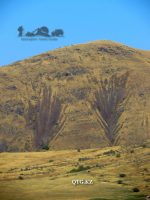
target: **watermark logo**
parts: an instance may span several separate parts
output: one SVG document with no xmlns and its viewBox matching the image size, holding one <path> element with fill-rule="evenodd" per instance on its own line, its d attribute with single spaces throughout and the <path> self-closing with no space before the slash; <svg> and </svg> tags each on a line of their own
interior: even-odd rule
<svg viewBox="0 0 150 200">
<path fill-rule="evenodd" d="M 75 180 L 72 180 L 72 184 L 76 186 L 79 185 L 93 185 L 94 184 L 93 180 L 77 179 L 73 179 Z"/>
<path fill-rule="evenodd" d="M 57 39 L 64 36 L 64 32 L 63 29 L 57 29 L 53 30 L 50 32 L 48 28 L 48 27 L 45 26 L 39 27 L 34 30 L 29 32 L 25 32 L 23 26 L 19 26 L 17 30 L 18 32 L 18 37 L 20 37 L 22 41 L 23 40 L 59 40 Z"/>
</svg>

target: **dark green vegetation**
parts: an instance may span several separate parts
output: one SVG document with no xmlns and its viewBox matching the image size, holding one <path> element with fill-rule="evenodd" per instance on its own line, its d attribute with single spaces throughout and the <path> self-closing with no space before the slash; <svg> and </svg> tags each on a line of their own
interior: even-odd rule
<svg viewBox="0 0 150 200">
<path fill-rule="evenodd" d="M 84 166 L 80 165 L 79 167 L 74 169 L 70 170 L 70 173 L 73 173 L 83 171 L 90 169 L 90 166 Z"/>
<path fill-rule="evenodd" d="M 146 196 L 141 194 L 140 195 L 132 195 L 128 197 L 126 197 L 123 199 L 122 200 L 145 200 Z M 92 198 L 88 200 L 117 200 L 115 198 L 112 198 L 112 199 L 100 198 L 99 196 L 98 198 Z M 121 199 L 120 199 L 121 200 Z"/>
</svg>

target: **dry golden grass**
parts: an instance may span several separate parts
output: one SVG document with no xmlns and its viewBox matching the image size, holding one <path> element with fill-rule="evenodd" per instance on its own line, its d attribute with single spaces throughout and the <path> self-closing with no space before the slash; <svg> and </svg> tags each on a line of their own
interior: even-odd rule
<svg viewBox="0 0 150 200">
<path fill-rule="evenodd" d="M 0 199 L 5 200 L 41 200 L 39 199 L 48 200 L 87 200 L 91 199 L 112 200 L 141 200 L 145 198 L 143 196 L 149 195 L 150 187 L 150 162 L 149 158 L 150 154 L 150 147 L 148 143 L 146 146 L 133 148 L 118 147 L 97 149 L 90 149 L 82 150 L 78 152 L 75 150 L 50 151 L 44 152 L 34 152 L 12 153 L 1 153 L 0 156 L 1 163 L 0 164 Z M 75 179 L 92 179 L 94 183 L 93 185 L 73 185 L 71 181 Z M 77 169 L 80 165 L 89 166 L 90 169 L 78 172 L 70 173 L 71 169 Z M 135 187 L 139 188 L 141 192 L 135 193 L 131 189 Z M 119 177 L 121 173 L 125 174 L 125 177 Z M 123 180 L 122 184 L 118 184 L 118 180 Z"/>
<path fill-rule="evenodd" d="M 59 97 L 63 99 L 65 104 L 68 104 L 68 109 L 66 110 L 67 120 L 64 128 L 60 134 L 52 144 L 50 144 L 51 149 L 57 149 L 90 148 L 94 148 L 107 146 L 108 144 L 104 137 L 104 132 L 97 121 L 94 113 L 88 105 L 89 100 L 93 99 L 93 94 L 97 86 L 96 79 L 99 79 L 110 76 L 115 73 L 120 74 L 129 71 L 130 75 L 128 83 L 132 94 L 123 114 L 120 120 L 126 121 L 120 132 L 121 138 L 118 144 L 142 143 L 150 137 L 150 128 L 149 124 L 150 114 L 150 81 L 149 77 L 150 73 L 150 51 L 145 51 L 131 48 L 115 42 L 107 41 L 98 41 L 94 42 L 66 47 L 52 51 L 18 62 L 6 67 L 0 68 L 0 87 L 2 92 L 0 94 L 0 138 L 3 144 L 7 144 L 7 150 L 16 151 L 32 150 L 32 138 L 33 130 L 26 126 L 25 120 L 21 111 L 20 101 L 29 95 L 34 97 L 34 94 L 29 90 L 27 91 L 25 84 L 29 84 L 31 78 L 37 84 L 39 79 L 48 83 L 52 86 L 53 91 L 57 91 Z"/>
</svg>

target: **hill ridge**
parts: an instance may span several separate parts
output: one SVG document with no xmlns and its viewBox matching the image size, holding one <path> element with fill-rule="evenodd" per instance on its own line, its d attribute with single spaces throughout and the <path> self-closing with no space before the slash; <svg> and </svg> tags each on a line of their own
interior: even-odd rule
<svg viewBox="0 0 150 200">
<path fill-rule="evenodd" d="M 94 98 L 94 94 L 98 87 L 98 81 L 105 78 L 109 78 L 115 74 L 119 75 L 124 73 L 129 72 L 129 77 L 128 84 L 132 90 L 132 94 L 128 104 L 125 106 L 125 111 L 120 120 L 125 121 L 124 125 L 120 131 L 121 136 L 119 144 L 141 143 L 149 138 L 150 129 L 149 125 L 150 115 L 150 84 L 149 80 L 150 68 L 150 52 L 139 50 L 111 42 L 100 41 L 96 41 L 85 44 L 79 44 L 50 51 L 44 53 L 12 64 L 4 67 L 0 68 L 0 86 L 1 90 L 0 95 L 0 150 L 13 151 L 17 151 L 32 150 L 33 146 L 32 140 L 33 138 L 33 129 L 27 125 L 25 118 L 25 111 L 27 104 L 27 99 L 36 100 L 37 96 L 31 89 L 31 82 L 33 82 L 34 87 L 39 89 L 40 84 L 46 83 L 51 86 L 53 92 L 57 92 L 58 97 L 60 97 L 64 104 L 68 105 L 66 112 L 67 119 L 65 123 L 64 128 L 54 142 L 49 147 L 55 149 L 93 148 L 109 145 L 104 136 L 104 131 L 97 121 L 96 117 L 91 107 L 86 105 Z"/>
</svg>

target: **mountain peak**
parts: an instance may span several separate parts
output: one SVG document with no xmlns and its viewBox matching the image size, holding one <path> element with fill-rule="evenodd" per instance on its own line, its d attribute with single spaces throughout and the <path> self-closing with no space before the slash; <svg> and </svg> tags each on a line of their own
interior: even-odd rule
<svg viewBox="0 0 150 200">
<path fill-rule="evenodd" d="M 12 64 L 8 66 L 0 68 L 0 85 L 2 93 L 0 93 L 0 130 L 2 143 L 0 146 L 10 151 L 28 150 L 32 150 L 32 141 L 34 130 L 32 127 L 27 125 L 25 115 L 26 117 L 27 100 L 31 100 L 35 103 L 38 96 L 37 90 L 44 84 L 48 84 L 54 93 L 62 100 L 63 104 L 68 106 L 65 112 L 66 117 L 66 121 L 63 129 L 50 147 L 56 149 L 89 148 L 107 146 L 108 142 L 104 136 L 104 131 L 98 122 L 95 114 L 90 106 L 90 102 L 94 100 L 94 95 L 99 86 L 99 82 L 114 75 L 119 75 L 129 72 L 128 86 L 132 92 L 132 94 L 126 107 L 124 113 L 120 119 L 124 122 L 120 132 L 120 138 L 117 144 L 130 143 L 132 142 L 137 143 L 148 139 L 150 130 L 148 125 L 149 117 L 150 88 L 149 84 L 150 64 L 150 56 L 149 52 L 135 49 L 112 41 L 103 40 L 91 42 L 84 44 L 79 44 L 50 51 L 44 53 Z"/>
</svg>

